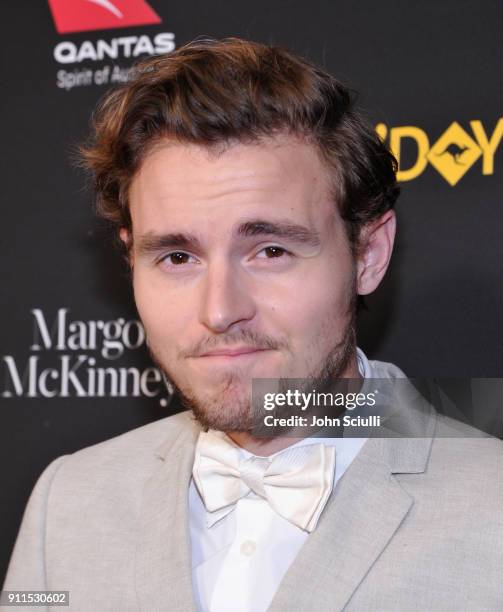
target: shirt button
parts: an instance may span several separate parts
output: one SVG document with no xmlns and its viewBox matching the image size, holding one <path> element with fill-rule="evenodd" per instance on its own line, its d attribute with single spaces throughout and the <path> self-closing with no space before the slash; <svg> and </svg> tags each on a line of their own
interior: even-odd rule
<svg viewBox="0 0 503 612">
<path fill-rule="evenodd" d="M 245 555 L 246 556 L 252 556 L 256 549 L 256 543 L 250 540 L 245 540 L 241 545 L 240 550 L 241 554 Z"/>
</svg>

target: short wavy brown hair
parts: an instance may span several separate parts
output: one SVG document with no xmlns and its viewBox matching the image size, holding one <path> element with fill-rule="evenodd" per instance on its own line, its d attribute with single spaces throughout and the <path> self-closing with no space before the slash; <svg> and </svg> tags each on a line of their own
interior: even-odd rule
<svg viewBox="0 0 503 612">
<path fill-rule="evenodd" d="M 332 178 L 334 200 L 346 225 L 351 246 L 355 248 L 361 227 L 393 207 L 399 192 L 396 182 L 396 160 L 371 127 L 356 110 L 352 93 L 329 73 L 284 49 L 235 38 L 220 40 L 197 40 L 169 54 L 149 58 L 135 66 L 130 81 L 106 94 L 93 115 L 91 140 L 79 150 L 83 165 L 93 173 L 97 213 L 120 227 L 132 229 L 128 200 L 129 187 L 149 148 L 161 138 L 171 138 L 183 143 L 194 143 L 210 147 L 251 142 L 280 133 L 288 133 L 305 138 L 316 146 Z"/>
</svg>

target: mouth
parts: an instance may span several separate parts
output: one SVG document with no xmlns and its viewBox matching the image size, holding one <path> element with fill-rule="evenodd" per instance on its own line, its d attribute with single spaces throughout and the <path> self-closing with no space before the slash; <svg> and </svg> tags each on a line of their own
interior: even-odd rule
<svg viewBox="0 0 503 612">
<path fill-rule="evenodd" d="M 250 357 L 254 357 L 271 349 L 269 349 L 250 346 L 239 346 L 235 347 L 221 348 L 206 352 L 196 356 L 196 358 L 206 361 L 231 361 L 242 360 Z"/>
</svg>

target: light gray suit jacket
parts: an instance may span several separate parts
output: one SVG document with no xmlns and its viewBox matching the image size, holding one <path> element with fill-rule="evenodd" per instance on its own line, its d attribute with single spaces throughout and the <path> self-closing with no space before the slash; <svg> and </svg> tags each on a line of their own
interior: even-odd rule
<svg viewBox="0 0 503 612">
<path fill-rule="evenodd" d="M 431 407 L 423 411 L 411 410 L 411 438 L 370 438 L 337 484 L 316 530 L 311 534 L 282 581 L 270 608 L 271 612 L 312 611 L 503 611 L 503 443 L 436 414 Z M 195 441 L 200 429 L 189 413 L 181 413 L 54 461 L 40 477 L 27 506 L 4 588 L 12 590 L 69 590 L 71 611 L 194 611 L 188 524 L 188 493 Z"/>
</svg>

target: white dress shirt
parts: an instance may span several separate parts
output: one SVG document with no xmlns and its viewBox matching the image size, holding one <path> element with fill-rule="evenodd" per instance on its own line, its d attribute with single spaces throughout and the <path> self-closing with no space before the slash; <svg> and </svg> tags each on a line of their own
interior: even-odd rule
<svg viewBox="0 0 503 612">
<path fill-rule="evenodd" d="M 284 575 L 310 534 L 292 524 L 272 510 L 268 502 L 251 491 L 237 502 L 232 511 L 219 520 L 209 516 L 192 478 L 189 491 L 189 526 L 191 542 L 193 588 L 197 609 L 202 612 L 261 612 L 267 610 Z M 295 444 L 299 445 L 320 443 L 336 446 L 336 465 L 333 488 L 362 447 L 367 438 L 305 438 Z M 363 378 L 376 378 L 371 365 L 363 352 L 357 348 L 358 369 Z M 239 449 L 244 460 L 253 455 L 244 449 Z"/>
</svg>

